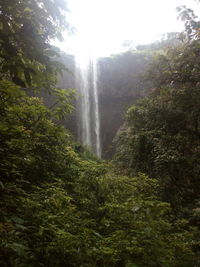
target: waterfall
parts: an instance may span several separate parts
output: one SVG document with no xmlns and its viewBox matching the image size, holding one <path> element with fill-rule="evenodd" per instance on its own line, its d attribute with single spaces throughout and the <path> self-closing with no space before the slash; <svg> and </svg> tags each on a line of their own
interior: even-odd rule
<svg viewBox="0 0 200 267">
<path fill-rule="evenodd" d="M 95 132 L 96 142 L 96 155 L 99 157 L 101 157 L 101 151 L 100 134 L 100 124 L 99 107 L 98 89 L 98 77 L 97 60 L 95 59 L 94 58 L 92 62 L 93 72 L 93 83 L 94 101 L 95 104 L 94 107 L 95 118 L 94 123 Z"/>
<path fill-rule="evenodd" d="M 80 95 L 78 101 L 78 114 L 80 118 L 79 125 L 79 138 L 83 145 L 87 145 L 87 146 L 91 147 L 92 144 L 91 139 L 91 130 L 90 113 L 91 107 L 90 103 L 89 76 L 89 62 L 80 60 L 79 57 L 76 57 L 76 86 Z"/>
<path fill-rule="evenodd" d="M 79 139 L 83 145 L 85 145 L 92 149 L 93 152 L 99 157 L 101 157 L 101 152 L 100 129 L 100 121 L 99 108 L 98 85 L 98 61 L 95 59 L 88 56 L 87 58 L 82 58 L 77 55 L 75 56 L 76 64 L 76 86 L 80 95 L 79 97 L 77 111 L 78 109 L 78 117 L 80 118 L 79 125 Z"/>
</svg>

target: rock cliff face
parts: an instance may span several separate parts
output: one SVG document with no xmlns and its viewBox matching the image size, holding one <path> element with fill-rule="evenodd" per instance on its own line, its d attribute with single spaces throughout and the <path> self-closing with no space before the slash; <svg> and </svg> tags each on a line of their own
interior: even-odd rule
<svg viewBox="0 0 200 267">
<path fill-rule="evenodd" d="M 144 96 L 146 90 L 150 85 L 147 83 L 141 82 L 141 73 L 144 73 L 151 57 L 145 54 L 140 54 L 128 52 L 123 54 L 107 58 L 103 58 L 99 60 L 99 78 L 98 83 L 100 106 L 101 128 L 101 134 L 103 157 L 108 158 L 112 156 L 114 149 L 112 141 L 115 136 L 117 131 L 123 122 L 125 113 L 129 106 L 135 103 L 140 97 Z"/>
<path fill-rule="evenodd" d="M 69 55 L 65 53 L 60 53 L 60 57 L 57 59 L 66 67 L 66 71 L 63 72 L 62 76 L 59 77 L 58 87 L 61 88 L 73 88 L 78 90 L 77 86 L 76 85 L 76 69 L 74 57 L 73 55 Z M 78 115 L 76 109 L 76 101 L 74 102 L 75 110 L 69 115 L 70 116 L 61 122 L 61 123 L 65 125 L 72 133 L 75 137 L 76 139 L 78 135 L 78 124 L 79 120 L 78 119 Z"/>
<path fill-rule="evenodd" d="M 150 56 L 142 53 L 135 53 L 127 52 L 127 53 L 99 59 L 98 72 L 99 73 L 98 78 L 99 106 L 100 112 L 101 138 L 103 158 L 107 158 L 111 157 L 113 150 L 112 141 L 115 136 L 117 131 L 123 122 L 124 115 L 128 107 L 145 94 L 145 90 L 151 86 L 147 83 L 141 82 L 140 74 L 144 72 L 150 60 Z M 78 91 L 78 86 L 75 81 L 75 65 L 73 56 L 66 55 L 62 54 L 61 60 L 65 65 L 68 70 L 63 75 L 60 79 L 59 86 L 62 88 L 76 88 Z M 69 129 L 73 132 L 76 137 L 78 136 L 78 115 L 76 110 L 65 123 Z"/>
</svg>

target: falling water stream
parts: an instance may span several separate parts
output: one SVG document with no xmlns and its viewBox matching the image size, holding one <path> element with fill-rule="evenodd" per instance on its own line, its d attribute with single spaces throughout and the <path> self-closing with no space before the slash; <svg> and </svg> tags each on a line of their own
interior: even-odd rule
<svg viewBox="0 0 200 267">
<path fill-rule="evenodd" d="M 99 106 L 98 88 L 98 75 L 97 60 L 95 59 L 94 58 L 92 62 L 93 72 L 93 83 L 94 101 L 94 107 L 95 115 L 94 126 L 95 130 L 96 144 L 96 155 L 99 157 L 101 157 L 101 151 L 100 134 L 100 123 Z"/>
<path fill-rule="evenodd" d="M 80 96 L 78 102 L 78 109 L 80 121 L 79 124 L 79 138 L 83 145 L 90 147 L 95 154 L 99 157 L 101 157 L 100 127 L 99 103 L 98 90 L 98 63 L 96 59 L 90 57 L 84 58 L 84 60 L 77 56 L 75 56 L 76 62 L 76 79 L 77 83 L 76 87 L 78 88 Z"/>
</svg>

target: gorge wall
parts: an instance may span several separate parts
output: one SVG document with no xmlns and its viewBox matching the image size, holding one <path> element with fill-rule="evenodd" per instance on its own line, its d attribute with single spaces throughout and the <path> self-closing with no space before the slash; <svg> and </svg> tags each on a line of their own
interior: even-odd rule
<svg viewBox="0 0 200 267">
<path fill-rule="evenodd" d="M 147 67 L 151 57 L 146 53 L 138 53 L 126 52 L 126 53 L 98 59 L 98 75 L 97 84 L 99 99 L 100 123 L 100 132 L 102 155 L 103 158 L 110 158 L 114 151 L 114 146 L 112 145 L 112 141 L 115 136 L 118 129 L 122 125 L 125 113 L 128 107 L 136 102 L 140 98 L 145 95 L 146 89 L 150 87 L 150 84 L 141 82 L 140 74 L 144 72 Z M 76 88 L 78 92 L 80 91 L 76 83 L 75 70 L 76 69 L 74 57 L 63 53 L 60 60 L 66 66 L 67 70 L 60 79 L 59 83 L 59 87 L 64 88 Z M 64 123 L 78 139 L 78 132 L 80 128 L 80 121 L 78 117 L 79 115 L 76 109 Z"/>
</svg>

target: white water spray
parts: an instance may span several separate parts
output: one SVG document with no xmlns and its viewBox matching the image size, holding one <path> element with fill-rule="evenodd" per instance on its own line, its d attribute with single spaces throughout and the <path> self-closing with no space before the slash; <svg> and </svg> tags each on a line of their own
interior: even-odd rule
<svg viewBox="0 0 200 267">
<path fill-rule="evenodd" d="M 94 105 L 95 117 L 94 124 L 96 140 L 96 153 L 98 157 L 101 157 L 101 150 L 100 133 L 100 124 L 99 107 L 98 89 L 98 77 L 97 60 L 95 59 L 94 58 L 92 62 L 93 70 L 93 83 L 94 101 Z"/>
<path fill-rule="evenodd" d="M 92 149 L 95 154 L 99 157 L 101 157 L 100 127 L 99 103 L 98 96 L 98 73 L 97 60 L 90 57 L 84 58 L 75 56 L 76 62 L 76 66 L 77 88 L 79 89 L 80 97 L 78 103 L 78 108 L 80 120 L 79 138 L 83 145 L 86 145 Z"/>
<path fill-rule="evenodd" d="M 76 57 L 76 65 L 77 87 L 79 91 L 80 95 L 78 103 L 79 116 L 80 116 L 79 138 L 83 145 L 86 145 L 90 147 L 92 143 L 91 141 L 90 120 L 90 101 L 89 82 L 88 75 L 89 63 L 84 61 L 81 61 L 80 58 Z"/>
</svg>

